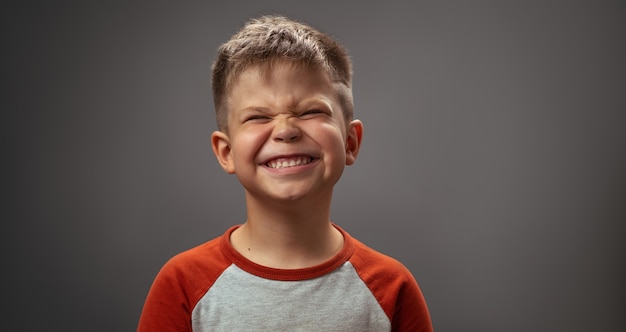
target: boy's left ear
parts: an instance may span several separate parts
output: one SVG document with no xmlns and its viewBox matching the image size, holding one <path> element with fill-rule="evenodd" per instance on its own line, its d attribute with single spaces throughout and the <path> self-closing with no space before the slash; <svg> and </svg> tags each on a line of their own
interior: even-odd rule
<svg viewBox="0 0 626 332">
<path fill-rule="evenodd" d="M 363 123 L 359 120 L 354 120 L 349 123 L 347 128 L 346 139 L 346 165 L 351 165 L 355 162 L 361 145 L 363 130 Z"/>
</svg>

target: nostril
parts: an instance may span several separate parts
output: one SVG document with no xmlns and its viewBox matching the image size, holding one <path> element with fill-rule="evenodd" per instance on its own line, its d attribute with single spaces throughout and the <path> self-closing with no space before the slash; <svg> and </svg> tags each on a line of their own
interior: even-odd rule
<svg viewBox="0 0 626 332">
<path fill-rule="evenodd" d="M 284 126 L 280 128 L 276 128 L 274 132 L 274 138 L 276 141 L 283 142 L 292 142 L 297 140 L 301 137 L 301 133 L 299 129 L 295 126 Z"/>
<path fill-rule="evenodd" d="M 293 135 L 278 136 L 274 138 L 278 141 L 285 142 L 292 142 L 297 140 L 301 137 L 300 136 L 299 134 L 295 134 Z"/>
</svg>

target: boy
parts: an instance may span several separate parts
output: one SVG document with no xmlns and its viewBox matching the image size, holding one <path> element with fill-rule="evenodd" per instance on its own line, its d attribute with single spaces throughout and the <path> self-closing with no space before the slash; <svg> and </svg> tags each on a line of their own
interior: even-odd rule
<svg viewBox="0 0 626 332">
<path fill-rule="evenodd" d="M 242 225 L 232 227 L 222 236 L 176 256 L 166 263 L 156 278 L 146 300 L 139 324 L 140 331 L 432 331 L 432 325 L 425 302 L 416 282 L 408 270 L 398 262 L 365 246 L 330 221 L 331 196 L 345 166 L 355 162 L 362 139 L 363 123 L 352 118 L 351 63 L 344 48 L 331 38 L 310 27 L 279 16 L 266 16 L 249 22 L 219 49 L 213 68 L 212 83 L 218 130 L 212 134 L 212 147 L 219 163 L 227 173 L 236 175 L 245 189 L 247 220 Z"/>
</svg>

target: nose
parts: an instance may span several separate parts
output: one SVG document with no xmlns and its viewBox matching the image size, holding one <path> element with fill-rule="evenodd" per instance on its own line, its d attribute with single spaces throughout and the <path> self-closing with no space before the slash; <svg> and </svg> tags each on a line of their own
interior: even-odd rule
<svg viewBox="0 0 626 332">
<path fill-rule="evenodd" d="M 279 142 L 292 142 L 296 141 L 300 139 L 302 134 L 300 128 L 294 123 L 297 119 L 286 117 L 277 121 L 277 123 L 274 128 L 273 139 Z"/>
</svg>

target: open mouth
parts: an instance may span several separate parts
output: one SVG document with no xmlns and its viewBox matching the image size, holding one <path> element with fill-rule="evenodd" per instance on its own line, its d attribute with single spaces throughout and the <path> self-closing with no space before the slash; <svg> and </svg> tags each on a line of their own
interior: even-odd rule
<svg viewBox="0 0 626 332">
<path fill-rule="evenodd" d="M 265 166 L 269 168 L 276 169 L 292 167 L 306 165 L 312 162 L 313 158 L 306 156 L 297 156 L 299 157 L 282 158 L 274 159 L 267 162 Z"/>
</svg>

